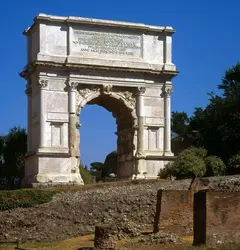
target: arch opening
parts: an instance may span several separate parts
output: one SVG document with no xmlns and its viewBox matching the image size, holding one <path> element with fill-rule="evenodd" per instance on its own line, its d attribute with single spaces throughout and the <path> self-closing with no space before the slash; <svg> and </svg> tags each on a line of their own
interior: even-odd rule
<svg viewBox="0 0 240 250">
<path fill-rule="evenodd" d="M 87 105 L 97 105 L 103 108 L 112 113 L 112 115 L 115 119 L 117 130 L 115 133 L 117 137 L 117 169 L 116 174 L 118 179 L 130 179 L 135 173 L 134 169 L 135 169 L 134 153 L 135 151 L 135 142 L 134 138 L 136 137 L 135 133 L 136 133 L 134 126 L 135 120 L 133 109 L 126 105 L 125 101 L 121 98 L 117 98 L 112 95 L 100 93 L 99 95 L 94 94 L 90 97 L 87 98 L 87 101 L 84 101 L 84 105 L 82 105 L 79 115 L 81 121 L 81 110 Z M 81 159 L 81 151 L 80 153 L 80 161 Z M 81 134 L 81 128 L 80 131 Z"/>
</svg>

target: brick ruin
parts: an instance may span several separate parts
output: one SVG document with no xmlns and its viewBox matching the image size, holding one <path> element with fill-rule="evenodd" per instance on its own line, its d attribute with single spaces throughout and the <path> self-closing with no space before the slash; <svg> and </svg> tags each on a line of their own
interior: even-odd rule
<svg viewBox="0 0 240 250">
<path fill-rule="evenodd" d="M 191 184 L 189 190 L 159 190 L 157 198 L 157 204 L 154 225 L 154 232 L 162 231 L 165 232 L 177 233 L 179 235 L 193 235 L 193 245 L 199 245 L 204 244 L 211 245 L 231 243 L 240 243 L 240 191 L 236 188 L 238 190 L 224 188 L 224 186 L 212 187 L 208 187 L 208 183 L 206 183 L 206 179 L 196 179 Z M 240 185 L 237 182 L 237 187 Z"/>
<path fill-rule="evenodd" d="M 205 191 L 200 191 L 194 194 L 194 214 L 193 218 L 194 224 L 194 245 L 205 244 L 210 245 L 228 243 L 240 243 L 240 192 L 233 192 L 213 191 L 203 190 Z"/>
<path fill-rule="evenodd" d="M 193 230 L 193 220 L 192 216 L 193 210 L 193 195 L 191 191 L 185 190 L 159 190 L 158 195 L 155 220 L 154 223 L 154 233 L 159 231 L 176 233 L 180 235 L 185 234 L 191 234 Z"/>
<path fill-rule="evenodd" d="M 140 239 L 141 242 L 164 244 L 180 242 L 178 237 L 182 236 L 193 235 L 193 245 L 200 245 L 204 244 L 213 246 L 219 244 L 240 243 L 240 182 L 235 180 L 235 182 L 227 182 L 224 176 L 223 180 L 215 182 L 208 178 L 196 179 L 191 182 L 188 189 L 180 190 L 182 189 L 160 189 L 157 194 L 157 201 L 153 233 L 146 238 Z M 110 247 L 109 249 L 115 249 L 116 241 L 116 221 L 110 227 L 109 225 L 96 227 L 95 236 L 95 247 L 100 247 L 96 249 L 106 249 L 106 246 Z M 124 227 L 123 222 L 119 228 Z M 139 237 L 139 234 L 131 237 Z M 172 237 L 175 240 L 169 241 Z M 99 234 L 100 231 L 104 233 Z"/>
</svg>

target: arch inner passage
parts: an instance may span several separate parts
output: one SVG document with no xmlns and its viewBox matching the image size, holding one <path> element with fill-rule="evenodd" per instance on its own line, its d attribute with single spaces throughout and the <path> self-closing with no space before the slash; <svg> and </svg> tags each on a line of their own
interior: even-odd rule
<svg viewBox="0 0 240 250">
<path fill-rule="evenodd" d="M 110 112 L 112 112 L 113 117 L 116 119 L 117 131 L 116 133 L 117 137 L 117 178 L 130 178 L 134 173 L 134 164 L 135 166 L 134 157 L 134 152 L 135 148 L 134 144 L 134 137 L 135 133 L 134 124 L 134 119 L 132 115 L 132 110 L 127 107 L 122 100 L 116 99 L 109 95 L 103 94 L 91 100 L 86 104 L 93 105 L 98 105 L 104 108 Z"/>
</svg>

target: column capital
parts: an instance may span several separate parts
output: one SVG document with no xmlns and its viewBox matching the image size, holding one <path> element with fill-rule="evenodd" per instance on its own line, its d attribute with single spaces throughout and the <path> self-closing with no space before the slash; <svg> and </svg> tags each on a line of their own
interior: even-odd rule
<svg viewBox="0 0 240 250">
<path fill-rule="evenodd" d="M 70 91 L 75 91 L 80 83 L 78 82 L 68 80 L 67 85 Z"/>
<path fill-rule="evenodd" d="M 143 95 L 145 93 L 146 89 L 145 87 L 137 87 L 137 89 L 136 94 L 139 95 Z"/>
<path fill-rule="evenodd" d="M 41 89 L 45 89 L 48 85 L 48 80 L 46 79 L 39 79 L 38 84 L 39 88 Z"/>
<path fill-rule="evenodd" d="M 135 157 L 137 159 L 145 159 L 146 157 L 146 155 L 144 151 L 137 151 Z"/>
<path fill-rule="evenodd" d="M 168 98 L 170 97 L 173 91 L 172 85 L 165 85 L 163 88 L 163 92 L 162 93 L 163 97 Z"/>
<path fill-rule="evenodd" d="M 32 91 L 32 89 L 31 85 L 27 84 L 26 85 L 26 90 L 25 91 L 26 95 L 31 95 Z"/>
</svg>

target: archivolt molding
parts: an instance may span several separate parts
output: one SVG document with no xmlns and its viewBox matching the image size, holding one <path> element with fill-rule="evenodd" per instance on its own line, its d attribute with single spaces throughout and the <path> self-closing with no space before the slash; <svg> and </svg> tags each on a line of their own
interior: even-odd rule
<svg viewBox="0 0 240 250">
<path fill-rule="evenodd" d="M 78 92 L 82 98 L 86 98 L 90 95 L 100 91 L 100 87 L 96 86 L 92 86 L 91 88 L 80 88 L 78 91 Z"/>
<path fill-rule="evenodd" d="M 127 91 L 121 91 L 121 89 L 116 89 L 111 85 L 102 85 L 100 88 L 100 85 L 93 85 L 90 87 L 84 87 L 79 86 L 78 89 L 76 97 L 77 109 L 77 113 L 79 113 L 82 107 L 83 107 L 90 101 L 95 98 L 96 98 L 102 94 L 103 95 L 108 95 L 116 99 L 121 100 L 122 100 L 127 107 L 131 110 L 135 110 L 136 106 L 136 99 L 133 92 Z"/>
</svg>

